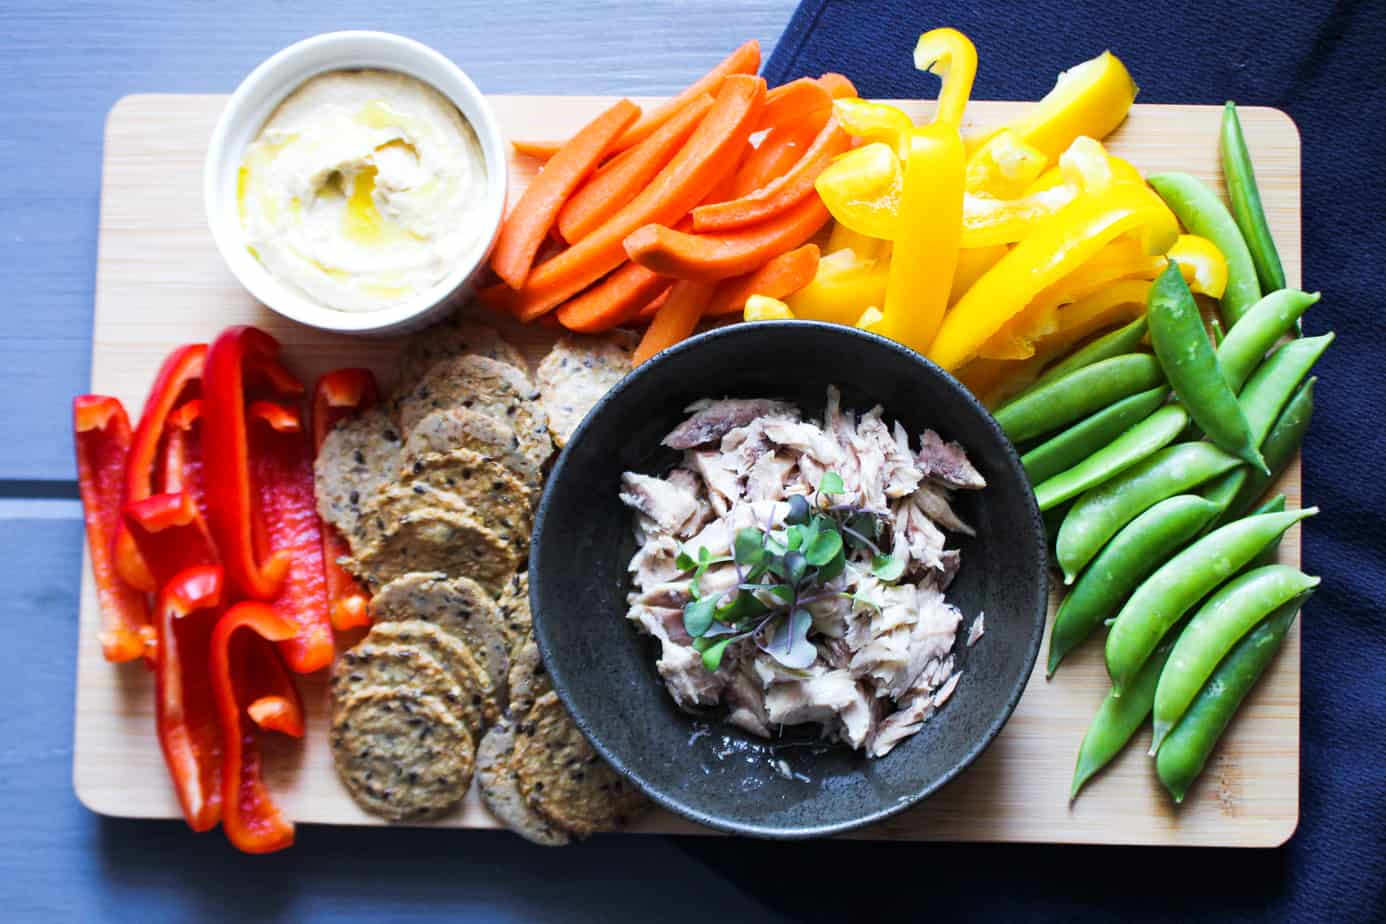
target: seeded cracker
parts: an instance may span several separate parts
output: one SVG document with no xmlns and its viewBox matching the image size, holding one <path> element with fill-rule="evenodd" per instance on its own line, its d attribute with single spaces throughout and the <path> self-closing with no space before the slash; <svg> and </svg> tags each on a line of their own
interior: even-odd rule
<svg viewBox="0 0 1386 924">
<path fill-rule="evenodd" d="M 532 806 L 555 823 L 581 837 L 597 832 L 618 829 L 649 805 L 644 797 L 596 754 L 560 702 L 556 693 L 550 692 L 539 698 L 525 720 L 517 726 L 513 764 L 522 792 Z"/>
<path fill-rule="evenodd" d="M 511 579 L 500 599 L 499 606 L 508 649 L 513 660 L 520 649 L 532 635 L 532 621 L 530 605 L 528 572 L 521 572 Z"/>
<path fill-rule="evenodd" d="M 340 657 L 333 666 L 332 691 L 334 702 L 346 702 L 355 691 L 368 687 L 397 687 L 436 697 L 471 728 L 481 729 L 500 716 L 494 697 L 478 697 L 458 683 L 440 661 L 419 647 L 398 643 L 385 643 L 368 637 Z"/>
<path fill-rule="evenodd" d="M 434 364 L 443 359 L 460 354 L 477 354 L 512 365 L 523 371 L 527 366 L 523 354 L 500 336 L 493 327 L 470 320 L 453 320 L 424 329 L 411 337 L 401 359 L 399 379 L 401 389 L 407 388 L 418 382 Z"/>
<path fill-rule="evenodd" d="M 400 483 L 412 489 L 415 484 L 449 494 L 468 507 L 479 522 L 496 532 L 503 539 L 527 550 L 532 523 L 533 491 L 501 465 L 467 449 L 459 449 L 445 454 L 437 453 L 414 459 L 408 466 L 401 466 Z"/>
<path fill-rule="evenodd" d="M 477 778 L 482 799 L 491 814 L 513 831 L 533 843 L 545 846 L 565 846 L 571 840 L 568 834 L 555 826 L 531 807 L 520 790 L 517 776 L 511 765 L 516 731 L 509 720 L 503 720 L 487 731 L 477 750 Z"/>
<path fill-rule="evenodd" d="M 490 678 L 466 643 L 432 623 L 412 619 L 395 622 L 380 622 L 373 626 L 366 639 L 368 643 L 385 647 L 402 646 L 419 650 L 436 660 L 459 689 L 464 706 L 463 715 L 474 737 L 479 737 L 487 724 L 496 720 L 500 713 L 496 691 Z"/>
<path fill-rule="evenodd" d="M 446 453 L 459 449 L 469 449 L 506 467 L 526 484 L 537 489 L 542 481 L 541 469 L 525 455 L 513 428 L 508 423 L 467 408 L 457 407 L 430 412 L 411 429 L 400 457 L 400 468 L 408 470 L 416 460 L 434 453 Z"/>
<path fill-rule="evenodd" d="M 392 821 L 416 821 L 439 815 L 459 803 L 470 788 L 475 759 L 475 742 L 467 728 L 438 698 L 401 688 L 363 688 L 346 701 L 335 705 L 331 736 L 332 751 L 337 772 L 354 799 L 366 810 Z"/>
<path fill-rule="evenodd" d="M 598 336 L 564 336 L 538 366 L 537 379 L 543 405 L 548 416 L 549 427 L 558 446 L 563 447 L 592 407 L 631 370 L 634 341 L 622 332 Z"/>
<path fill-rule="evenodd" d="M 553 690 L 538 648 L 533 638 L 529 636 L 513 656 L 509 677 L 510 715 L 518 720 L 523 719 L 539 698 Z"/>
<path fill-rule="evenodd" d="M 412 571 L 440 571 L 450 575 L 470 577 L 490 593 L 499 593 L 522 561 L 520 552 L 468 515 L 437 508 L 426 508 L 408 514 L 370 543 L 359 549 L 353 544 L 353 557 L 343 562 L 351 572 L 374 588 Z"/>
<path fill-rule="evenodd" d="M 378 406 L 342 422 L 327 435 L 315 462 L 315 491 L 319 516 L 349 537 L 356 529 L 363 502 L 382 484 L 394 477 L 398 467 L 401 448 L 400 433 L 382 406 Z"/>
<path fill-rule="evenodd" d="M 465 643 L 488 676 L 499 701 L 505 702 L 509 668 L 509 655 L 498 606 L 489 593 L 476 582 L 463 577 L 450 578 L 444 573 L 415 572 L 403 575 L 383 586 L 374 596 L 369 607 L 376 623 L 405 620 L 421 620 L 434 625 Z"/>
<path fill-rule="evenodd" d="M 428 414 L 439 409 L 457 407 L 469 408 L 505 422 L 514 430 L 524 453 L 537 468 L 542 467 L 552 453 L 552 442 L 547 429 L 547 416 L 538 401 L 539 395 L 526 375 L 511 365 L 482 356 L 467 354 L 443 360 L 433 366 L 419 383 L 397 397 L 398 418 L 406 435 Z"/>
</svg>

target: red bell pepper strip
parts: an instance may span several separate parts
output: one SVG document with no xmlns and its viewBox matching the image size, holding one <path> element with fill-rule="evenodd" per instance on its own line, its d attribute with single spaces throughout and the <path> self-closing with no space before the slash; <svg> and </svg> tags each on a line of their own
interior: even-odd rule
<svg viewBox="0 0 1386 924">
<path fill-rule="evenodd" d="M 267 853 L 290 847 L 294 840 L 294 826 L 276 806 L 264 785 L 260 752 L 254 737 L 254 729 L 239 701 L 248 685 L 247 666 L 241 656 L 248 650 L 243 646 L 232 646 L 237 631 L 246 630 L 272 642 L 283 642 L 293 638 L 299 629 L 268 604 L 249 601 L 235 605 L 219 619 L 212 636 L 209 664 L 214 696 L 222 733 L 222 793 L 223 829 L 234 846 L 247 853 Z"/>
<path fill-rule="evenodd" d="M 193 399 L 186 402 L 169 415 L 159 466 L 161 493 L 173 493 L 186 490 L 194 497 L 204 522 L 210 522 L 204 476 L 200 435 L 193 428 L 200 428 L 202 399 Z"/>
<path fill-rule="evenodd" d="M 154 380 L 135 432 L 125 473 L 125 483 L 122 505 L 143 500 L 155 492 L 154 482 L 159 450 L 164 434 L 168 416 L 187 393 L 195 390 L 203 372 L 207 353 L 206 344 L 190 344 L 174 350 L 165 360 Z M 149 593 L 155 593 L 159 587 L 123 525 L 115 540 L 116 567 L 123 578 L 134 587 Z"/>
<path fill-rule="evenodd" d="M 121 578 L 114 560 L 114 541 L 122 524 L 120 514 L 122 492 L 131 439 L 131 429 L 126 411 L 116 398 L 99 395 L 82 395 L 74 399 L 74 437 L 77 471 L 87 537 L 88 552 L 96 585 L 102 621 L 100 637 L 104 658 L 115 663 L 139 658 L 154 640 L 145 597 Z"/>
<path fill-rule="evenodd" d="M 126 505 L 123 512 L 124 521 L 143 561 L 147 564 L 158 586 L 164 587 L 184 570 L 195 567 L 219 564 L 218 551 L 191 494 L 187 490 L 173 493 L 159 494 Z"/>
<path fill-rule="evenodd" d="M 257 726 L 266 731 L 273 731 L 292 737 L 303 737 L 305 730 L 305 714 L 301 697 L 289 671 L 274 644 L 256 636 L 242 634 L 238 643 L 247 649 L 242 656 L 246 667 L 242 697 L 247 703 L 247 713 Z"/>
<path fill-rule="evenodd" d="M 187 823 L 196 832 L 208 831 L 220 821 L 222 805 L 222 739 L 207 664 L 212 633 L 223 604 L 223 571 L 218 565 L 201 565 L 179 572 L 159 593 L 157 604 L 160 655 L 156 672 L 156 725 L 162 752 Z"/>
<path fill-rule="evenodd" d="M 290 393 L 297 380 L 285 377 L 277 359 L 280 344 L 267 334 L 251 326 L 235 326 L 221 333 L 209 350 L 203 384 L 204 420 L 202 439 L 211 528 L 224 558 L 228 580 L 238 593 L 257 600 L 272 600 L 279 595 L 291 561 L 287 550 L 271 551 L 255 539 L 267 535 L 253 489 L 245 409 L 247 381 L 259 376 L 279 392 Z"/>
<path fill-rule="evenodd" d="M 376 382 L 371 370 L 362 368 L 343 368 L 320 377 L 315 385 L 312 412 L 312 422 L 315 454 L 320 451 L 325 439 L 338 422 L 375 404 L 379 397 Z M 324 571 L 329 602 L 329 614 L 332 627 L 339 632 L 370 624 L 368 605 L 369 596 L 353 576 L 338 563 L 340 559 L 350 554 L 349 546 L 336 528 L 330 524 L 322 523 Z"/>
<path fill-rule="evenodd" d="M 289 569 L 273 602 L 279 611 L 299 627 L 298 635 L 279 647 L 290 668 L 299 673 L 310 673 L 330 665 L 334 651 L 324 567 L 323 535 L 316 507 L 312 453 L 297 410 L 268 401 L 255 401 L 248 406 L 250 463 L 259 511 L 258 521 L 265 529 L 264 549 L 289 556 Z"/>
</svg>

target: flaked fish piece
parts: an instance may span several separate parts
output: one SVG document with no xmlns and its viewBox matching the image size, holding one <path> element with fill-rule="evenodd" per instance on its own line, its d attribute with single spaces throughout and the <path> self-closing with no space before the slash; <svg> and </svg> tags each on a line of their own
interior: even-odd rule
<svg viewBox="0 0 1386 924">
<path fill-rule="evenodd" d="M 970 625 L 966 640 L 967 647 L 972 647 L 981 639 L 984 634 L 984 613 L 979 613 Z"/>
<path fill-rule="evenodd" d="M 768 417 L 798 418 L 799 412 L 793 404 L 769 399 L 724 399 L 697 403 L 688 407 L 693 414 L 664 438 L 663 445 L 676 450 L 687 450 L 720 441 L 731 430 L 744 426 L 757 419 Z"/>
<path fill-rule="evenodd" d="M 973 490 L 985 489 L 986 481 L 970 462 L 963 447 L 955 442 L 945 442 L 935 431 L 926 429 L 921 438 L 921 448 L 916 459 L 924 476 L 954 488 Z"/>
<path fill-rule="evenodd" d="M 782 500 L 786 497 L 791 473 L 798 464 L 792 457 L 777 453 L 764 453 L 753 463 L 747 475 L 746 495 L 750 501 L 771 501 Z"/>
<path fill-rule="evenodd" d="M 740 480 L 736 472 L 728 464 L 726 455 L 720 451 L 690 451 L 686 457 L 686 463 L 698 474 L 708 489 L 707 499 L 716 516 L 725 516 L 734 500 L 740 496 Z"/>
<path fill-rule="evenodd" d="M 820 428 L 808 422 L 786 419 L 771 418 L 763 420 L 763 432 L 772 443 L 792 449 L 810 456 L 822 463 L 831 466 L 841 458 L 842 453 L 837 444 L 826 436 Z"/>
<path fill-rule="evenodd" d="M 635 606 L 630 612 L 631 617 L 661 644 L 661 654 L 656 663 L 656 669 L 679 708 L 687 710 L 717 704 L 726 681 L 721 671 L 713 673 L 706 670 L 699 653 L 686 644 L 681 644 L 670 637 L 666 624 L 676 618 L 681 622 L 681 613 L 658 607 Z"/>
<path fill-rule="evenodd" d="M 622 476 L 619 498 L 623 503 L 648 517 L 658 531 L 673 534 L 698 513 L 697 497 L 687 488 L 663 479 L 626 471 Z"/>
<path fill-rule="evenodd" d="M 648 590 L 674 579 L 681 573 L 675 562 L 678 554 L 678 543 L 670 536 L 664 535 L 655 537 L 642 544 L 633 557 L 628 568 L 633 575 L 633 581 L 636 587 L 642 590 Z"/>
<path fill-rule="evenodd" d="M 975 530 L 958 516 L 952 508 L 948 491 L 943 487 L 924 481 L 911 496 L 911 500 L 933 522 L 944 529 L 970 536 L 976 536 Z"/>
</svg>

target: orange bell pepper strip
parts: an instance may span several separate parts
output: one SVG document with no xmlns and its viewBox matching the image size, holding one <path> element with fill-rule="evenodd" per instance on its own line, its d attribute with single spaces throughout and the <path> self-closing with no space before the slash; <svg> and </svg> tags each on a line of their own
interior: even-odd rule
<svg viewBox="0 0 1386 924">
<path fill-rule="evenodd" d="M 970 97 L 977 68 L 977 53 L 974 45 L 964 34 L 953 28 L 940 28 L 921 34 L 914 51 L 914 62 L 916 69 L 932 73 L 940 77 L 942 86 L 932 124 L 950 126 L 956 130 L 960 128 L 965 108 Z"/>
<path fill-rule="evenodd" d="M 82 395 L 73 400 L 76 465 L 87 540 L 87 552 L 93 573 L 101 616 L 100 640 L 104 659 L 121 663 L 140 657 L 156 645 L 156 634 L 150 623 L 146 597 L 118 575 L 114 559 L 114 543 L 121 520 L 121 503 L 132 432 L 126 411 L 117 398 L 100 395 Z"/>
<path fill-rule="evenodd" d="M 736 200 L 698 206 L 692 213 L 694 230 L 698 232 L 723 232 L 744 228 L 780 215 L 807 197 L 814 195 L 814 184 L 818 176 L 834 157 L 848 149 L 850 140 L 833 119 L 829 119 L 798 163 L 786 173 L 762 187 Z"/>
<path fill-rule="evenodd" d="M 192 830 L 198 833 L 212 829 L 222 816 L 222 740 L 207 666 L 212 632 L 221 611 L 225 595 L 222 569 L 216 565 L 200 565 L 179 572 L 160 590 L 156 605 L 160 655 L 156 669 L 155 711 L 157 732 L 164 759 L 185 819 Z"/>
<path fill-rule="evenodd" d="M 714 286 L 708 283 L 681 280 L 673 285 L 667 299 L 656 313 L 632 357 L 633 366 L 641 364 L 658 353 L 684 340 L 693 332 L 702 316 L 705 307 L 714 290 Z"/>
<path fill-rule="evenodd" d="M 633 199 L 670 160 L 691 135 L 713 104 L 713 97 L 705 92 L 692 99 L 664 125 L 637 145 L 609 161 L 568 199 L 558 214 L 557 226 L 562 239 L 570 244 L 575 243 L 603 223 Z"/>
<path fill-rule="evenodd" d="M 707 195 L 737 164 L 766 91 L 764 81 L 757 77 L 735 75 L 725 78 L 713 107 L 686 144 L 644 190 L 606 222 L 566 250 L 537 267 L 510 304 L 522 321 L 533 321 L 620 265 L 626 257 L 623 242 L 634 230 L 651 223 L 674 223 Z"/>
<path fill-rule="evenodd" d="M 548 161 L 543 169 L 530 183 L 503 222 L 490 262 L 493 270 L 511 288 L 520 289 L 528 276 L 540 246 L 548 235 L 563 205 L 595 168 L 621 132 L 638 117 L 641 109 L 628 99 L 622 99 L 582 128 Z"/>
<path fill-rule="evenodd" d="M 1007 253 L 965 293 L 948 314 L 929 352 L 929 357 L 947 370 L 956 370 L 977 354 L 983 344 L 1045 289 L 1088 260 L 1111 241 L 1125 233 L 1140 230 L 1147 254 L 1158 254 L 1168 250 L 1178 236 L 1178 224 L 1169 208 L 1147 187 L 1132 183 L 1117 183 L 1103 193 L 1083 195 L 1063 209 L 1037 223 L 1034 231 Z"/>
<path fill-rule="evenodd" d="M 733 51 L 729 56 L 667 103 L 648 111 L 634 124 L 625 131 L 614 146 L 613 151 L 621 151 L 638 143 L 666 122 L 691 99 L 703 93 L 709 93 L 715 96 L 720 93 L 728 78 L 735 75 L 752 76 L 759 70 L 761 59 L 760 47 L 758 40 L 749 40 Z"/>
<path fill-rule="evenodd" d="M 960 249 L 965 154 L 956 124 L 940 122 L 914 130 L 911 136 L 899 213 L 903 220 L 894 243 L 881 319 L 874 325 L 873 330 L 924 354 L 943 322 Z"/>
<path fill-rule="evenodd" d="M 269 853 L 293 845 L 295 831 L 293 823 L 286 819 L 267 791 L 262 776 L 262 762 L 252 726 L 241 703 L 248 685 L 247 646 L 233 645 L 237 632 L 249 631 L 270 642 L 284 642 L 294 637 L 298 628 L 268 604 L 242 601 L 220 617 L 212 633 L 209 670 L 222 736 L 222 798 L 223 828 L 232 845 L 246 853 Z"/>
<path fill-rule="evenodd" d="M 314 453 L 319 453 L 327 436 L 339 422 L 374 405 L 378 399 L 378 389 L 373 373 L 366 368 L 342 368 L 323 375 L 315 383 L 312 410 L 312 420 Z M 371 624 L 368 609 L 369 595 L 353 576 L 342 567 L 339 561 L 350 554 L 349 545 L 336 527 L 321 522 L 323 567 L 328 600 L 330 622 L 334 631 L 343 631 Z"/>
<path fill-rule="evenodd" d="M 806 245 L 777 256 L 755 271 L 745 276 L 726 280 L 719 284 L 703 311 L 703 317 L 718 317 L 742 312 L 749 296 L 758 294 L 775 299 L 782 299 L 805 286 L 813 279 L 819 265 L 819 248 L 813 244 Z"/>
</svg>

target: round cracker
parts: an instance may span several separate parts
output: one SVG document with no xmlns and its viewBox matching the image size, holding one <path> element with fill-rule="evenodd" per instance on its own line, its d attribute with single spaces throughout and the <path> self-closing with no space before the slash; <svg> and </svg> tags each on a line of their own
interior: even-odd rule
<svg viewBox="0 0 1386 924">
<path fill-rule="evenodd" d="M 478 697 L 456 680 L 440 660 L 419 646 L 378 640 L 369 636 L 339 657 L 333 667 L 331 683 L 334 704 L 347 701 L 356 691 L 365 688 L 404 688 L 435 697 L 442 701 L 471 728 L 481 730 L 500 716 L 495 698 Z"/>
<path fill-rule="evenodd" d="M 397 397 L 398 418 L 406 434 L 428 414 L 439 409 L 461 407 L 472 409 L 507 423 L 515 432 L 524 454 L 540 469 L 552 453 L 552 442 L 547 429 L 547 416 L 538 400 L 539 394 L 525 374 L 509 364 L 474 354 L 464 354 L 439 361 L 431 368 L 421 381 Z"/>
<path fill-rule="evenodd" d="M 372 627 L 365 641 L 384 647 L 403 646 L 418 649 L 436 660 L 459 689 L 465 708 L 462 714 L 474 736 L 479 736 L 486 726 L 498 720 L 500 716 L 499 702 L 491 679 L 465 642 L 435 624 L 417 619 L 380 622 Z"/>
<path fill-rule="evenodd" d="M 529 636 L 512 656 L 508 684 L 510 703 L 510 714 L 517 719 L 523 719 L 539 698 L 550 693 L 553 689 L 536 642 Z"/>
<path fill-rule="evenodd" d="M 512 660 L 523 645 L 532 636 L 532 622 L 530 605 L 528 571 L 516 574 L 508 583 L 499 601 L 499 605 L 504 633 Z"/>
<path fill-rule="evenodd" d="M 521 563 L 522 557 L 515 548 L 467 514 L 434 507 L 425 507 L 406 514 L 377 537 L 359 546 L 353 542 L 353 556 L 343 562 L 350 571 L 374 588 L 410 572 L 433 571 L 473 579 L 489 593 L 498 593 Z"/>
<path fill-rule="evenodd" d="M 507 720 L 503 720 L 487 731 L 477 749 L 476 774 L 481 798 L 491 814 L 511 830 L 531 842 L 543 846 L 564 846 L 571 842 L 569 834 L 556 826 L 530 806 L 520 789 L 517 776 L 510 763 L 515 741 L 514 725 Z"/>
<path fill-rule="evenodd" d="M 401 358 L 399 380 L 401 389 L 417 383 L 437 361 L 459 354 L 477 354 L 509 364 L 521 370 L 528 368 L 525 357 L 492 327 L 473 320 L 459 318 L 423 329 L 411 336 Z"/>
<path fill-rule="evenodd" d="M 363 809 L 393 821 L 415 821 L 439 815 L 460 803 L 470 787 L 475 763 L 475 743 L 465 724 L 453 716 L 441 699 L 411 690 L 392 687 L 363 688 L 335 709 L 330 738 L 336 771 L 353 798 Z"/>
<path fill-rule="evenodd" d="M 489 460 L 472 450 L 459 449 L 446 453 L 437 453 L 416 458 L 401 466 L 401 484 L 408 487 L 421 484 L 433 490 L 449 494 L 468 507 L 479 522 L 496 532 L 504 540 L 527 549 L 532 522 L 533 491 L 501 464 Z"/>
<path fill-rule="evenodd" d="M 376 406 L 337 425 L 326 437 L 315 461 L 315 492 L 319 516 L 346 535 L 351 535 L 357 528 L 364 504 L 380 486 L 394 477 L 397 471 L 402 446 L 398 429 L 383 406 Z"/>
<path fill-rule="evenodd" d="M 509 654 L 499 608 L 486 589 L 473 580 L 438 572 L 415 572 L 402 575 L 380 588 L 371 601 L 370 608 L 376 622 L 419 620 L 433 624 L 465 643 L 487 674 L 498 698 L 504 703 L 508 686 Z"/>
<path fill-rule="evenodd" d="M 550 692 L 539 698 L 524 721 L 516 726 L 513 766 L 522 792 L 533 807 L 550 820 L 578 836 L 620 828 L 648 805 L 646 798 L 598 755 L 565 710 L 556 693 Z"/>
<path fill-rule="evenodd" d="M 536 377 L 541 399 L 555 443 L 560 447 L 564 446 L 592 407 L 632 369 L 633 340 L 623 332 L 594 336 L 567 335 L 560 339 L 538 367 Z"/>
<path fill-rule="evenodd" d="M 543 481 L 540 468 L 526 455 L 513 428 L 506 422 L 468 408 L 456 407 L 433 411 L 424 417 L 411 429 L 400 456 L 400 467 L 407 470 L 417 459 L 435 453 L 446 453 L 458 449 L 469 449 L 503 465 L 528 485 L 536 487 Z"/>
</svg>

